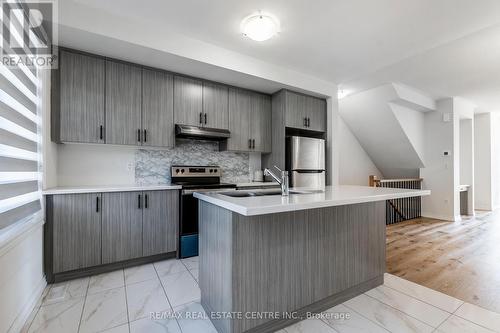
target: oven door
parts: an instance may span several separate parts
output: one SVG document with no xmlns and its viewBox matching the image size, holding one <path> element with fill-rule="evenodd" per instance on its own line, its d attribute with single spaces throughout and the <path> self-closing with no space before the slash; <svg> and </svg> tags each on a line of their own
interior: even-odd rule
<svg viewBox="0 0 500 333">
<path fill-rule="evenodd" d="M 220 189 L 215 189 L 186 189 L 181 191 L 180 205 L 179 246 L 179 258 L 185 258 L 199 255 L 198 254 L 198 199 L 193 196 L 193 192 L 211 192 L 224 191 Z"/>
</svg>

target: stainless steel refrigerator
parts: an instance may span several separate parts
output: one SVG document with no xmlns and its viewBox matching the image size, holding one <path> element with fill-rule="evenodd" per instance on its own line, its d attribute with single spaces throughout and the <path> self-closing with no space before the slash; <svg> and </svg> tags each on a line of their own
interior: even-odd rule
<svg viewBox="0 0 500 333">
<path fill-rule="evenodd" d="M 296 136 L 287 137 L 286 146 L 286 168 L 290 173 L 290 183 L 291 187 L 306 187 L 318 189 L 325 189 L 325 140 L 313 138 Z"/>
</svg>

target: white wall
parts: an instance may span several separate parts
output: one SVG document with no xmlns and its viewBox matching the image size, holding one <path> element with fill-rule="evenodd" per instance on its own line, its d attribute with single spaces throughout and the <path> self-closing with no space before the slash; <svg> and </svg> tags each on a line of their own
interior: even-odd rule
<svg viewBox="0 0 500 333">
<path fill-rule="evenodd" d="M 391 103 L 391 108 L 396 118 L 400 124 L 408 138 L 412 144 L 416 152 L 425 165 L 425 113 L 420 111 L 414 110 L 408 107 L 403 106 Z"/>
<path fill-rule="evenodd" d="M 426 138 L 425 145 L 426 167 L 420 170 L 420 174 L 423 179 L 423 187 L 432 191 L 431 195 L 422 198 L 422 216 L 454 221 L 460 220 L 459 188 L 460 182 L 460 119 L 468 119 L 468 150 L 473 149 L 473 120 L 475 106 L 465 99 L 454 97 L 438 100 L 436 112 L 428 112 L 425 116 L 425 122 Z M 469 171 L 467 181 L 471 182 L 469 202 L 469 208 L 472 213 L 474 208 L 473 176 L 474 164 L 472 150 L 467 161 Z M 444 156 L 444 151 L 448 151 L 452 155 Z M 445 114 L 450 121 L 444 121 Z"/>
<path fill-rule="evenodd" d="M 18 232 L 18 236 L 6 243 L 0 243 L 0 332 L 9 332 L 16 333 L 21 331 L 21 329 L 42 293 L 46 283 L 43 271 L 43 224 L 40 220 L 26 226 L 26 228 Z"/>
<path fill-rule="evenodd" d="M 459 149 L 460 150 L 459 179 L 460 185 L 469 185 L 467 193 L 468 193 L 468 198 L 467 209 L 468 207 L 467 215 L 474 215 L 475 207 L 475 193 L 474 170 L 474 118 L 469 119 L 461 119 L 459 127 L 460 134 Z"/>
<path fill-rule="evenodd" d="M 500 208 L 500 114 L 496 113 L 492 113 L 492 179 L 493 209 Z"/>
<path fill-rule="evenodd" d="M 368 177 L 372 174 L 382 179 L 382 174 L 375 165 L 342 119 L 343 118 L 339 117 L 338 135 L 339 165 L 339 184 L 344 185 L 368 185 Z"/>
<path fill-rule="evenodd" d="M 431 190 L 431 195 L 422 198 L 422 215 L 428 217 L 454 221 L 457 216 L 455 206 L 457 201 L 454 195 L 455 182 L 454 169 L 454 154 L 458 153 L 454 146 L 454 132 L 458 132 L 455 127 L 458 129 L 458 118 L 453 116 L 453 98 L 441 100 L 437 102 L 437 110 L 434 112 L 429 112 L 425 114 L 425 118 L 426 138 L 425 143 L 426 167 L 420 170 L 420 174 L 423 179 L 423 188 Z M 443 121 L 443 114 L 448 114 L 451 119 L 447 122 Z M 443 151 L 449 151 L 452 156 L 444 156 Z"/>
<path fill-rule="evenodd" d="M 483 210 L 493 210 L 492 173 L 492 133 L 492 113 L 476 114 L 474 120 L 474 177 L 475 203 L 476 209 Z"/>
<path fill-rule="evenodd" d="M 50 135 L 51 125 L 51 116 L 50 112 L 51 108 L 51 70 L 40 70 L 40 74 L 39 77 L 42 82 L 39 94 L 41 96 L 42 106 L 42 152 L 42 187 L 45 188 L 57 186 L 57 144 L 51 141 Z"/>
<path fill-rule="evenodd" d="M 58 146 L 58 160 L 57 164 L 58 174 L 58 186 L 99 185 L 126 185 L 135 183 L 135 147 L 128 147 L 104 145 L 62 144 Z"/>
</svg>

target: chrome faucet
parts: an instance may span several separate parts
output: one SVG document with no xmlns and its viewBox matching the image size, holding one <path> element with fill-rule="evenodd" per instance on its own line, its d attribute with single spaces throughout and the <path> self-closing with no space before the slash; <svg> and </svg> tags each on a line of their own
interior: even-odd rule
<svg viewBox="0 0 500 333">
<path fill-rule="evenodd" d="M 280 184 L 281 188 L 281 195 L 284 196 L 288 196 L 289 194 L 289 182 L 288 171 L 284 171 L 277 167 L 278 166 L 273 166 L 281 173 L 281 177 L 279 177 L 269 169 L 267 168 L 264 169 L 264 175 L 267 176 L 271 176 L 274 180 Z"/>
</svg>

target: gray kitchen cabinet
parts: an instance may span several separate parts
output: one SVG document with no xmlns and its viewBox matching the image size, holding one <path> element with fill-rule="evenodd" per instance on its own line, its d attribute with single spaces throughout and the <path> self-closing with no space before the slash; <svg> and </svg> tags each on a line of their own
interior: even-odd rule
<svg viewBox="0 0 500 333">
<path fill-rule="evenodd" d="M 271 116 L 271 101 L 270 96 L 259 94 L 253 96 L 252 110 L 250 124 L 250 131 L 252 139 L 252 150 L 260 152 L 271 152 L 271 145 L 272 141 L 271 136 L 272 127 Z"/>
<path fill-rule="evenodd" d="M 174 122 L 177 124 L 202 126 L 204 121 L 203 112 L 203 85 L 202 81 L 184 77 L 176 76 L 174 78 Z"/>
<path fill-rule="evenodd" d="M 236 151 L 247 151 L 266 152 L 271 150 L 270 144 L 271 138 L 271 112 L 269 96 L 246 90 L 234 88 L 229 88 L 229 129 L 232 135 L 227 141 L 222 143 L 222 149 Z"/>
<path fill-rule="evenodd" d="M 144 199 L 143 216 L 142 255 L 146 256 L 176 251 L 177 243 L 177 232 L 179 220 L 179 196 L 177 191 L 143 191 Z"/>
<path fill-rule="evenodd" d="M 142 76 L 142 133 L 141 140 L 143 146 L 168 147 L 173 147 L 175 142 L 174 124 L 173 115 L 173 77 L 165 72 L 147 69 L 143 69 Z"/>
<path fill-rule="evenodd" d="M 52 80 L 53 87 L 52 92 L 52 126 L 51 135 L 54 142 L 104 143 L 104 127 L 105 113 L 104 109 L 105 63 L 103 59 L 84 54 L 60 50 L 59 67 L 54 73 Z"/>
<path fill-rule="evenodd" d="M 317 131 L 322 132 L 326 131 L 326 100 L 289 91 L 285 91 L 285 126 L 287 127 Z"/>
<path fill-rule="evenodd" d="M 307 128 L 306 111 L 306 104 L 307 99 L 306 96 L 288 91 L 285 91 L 285 102 L 286 108 L 285 119 L 285 123 L 287 127 L 298 128 Z"/>
<path fill-rule="evenodd" d="M 203 126 L 208 128 L 229 129 L 229 122 L 228 87 L 223 85 L 207 82 L 203 82 Z"/>
<path fill-rule="evenodd" d="M 55 195 L 48 197 L 49 206 L 48 213 L 52 226 L 52 249 L 53 253 L 52 258 L 52 268 L 54 273 L 63 272 L 95 266 L 101 264 L 101 193 L 93 194 L 71 194 Z"/>
<path fill-rule="evenodd" d="M 325 132 L 327 131 L 326 124 L 326 100 L 313 97 L 309 97 L 307 102 L 307 106 L 306 110 L 308 119 L 308 129 L 316 131 Z"/>
<path fill-rule="evenodd" d="M 231 137 L 227 139 L 227 141 L 222 143 L 225 150 L 240 151 L 247 151 L 251 150 L 250 128 L 249 126 L 251 110 L 251 98 L 249 92 L 235 88 L 229 88 L 229 129 L 231 133 Z"/>
<path fill-rule="evenodd" d="M 120 62 L 107 60 L 106 63 L 106 92 L 105 96 L 106 116 L 106 129 L 105 131 L 106 143 L 110 144 L 131 145 L 139 145 L 141 142 L 141 123 L 142 71 L 140 67 Z"/>
<path fill-rule="evenodd" d="M 142 222 L 143 192 L 114 192 L 112 193 L 102 193 L 102 263 L 106 264 L 130 259 L 137 258 L 142 256 Z"/>
</svg>

